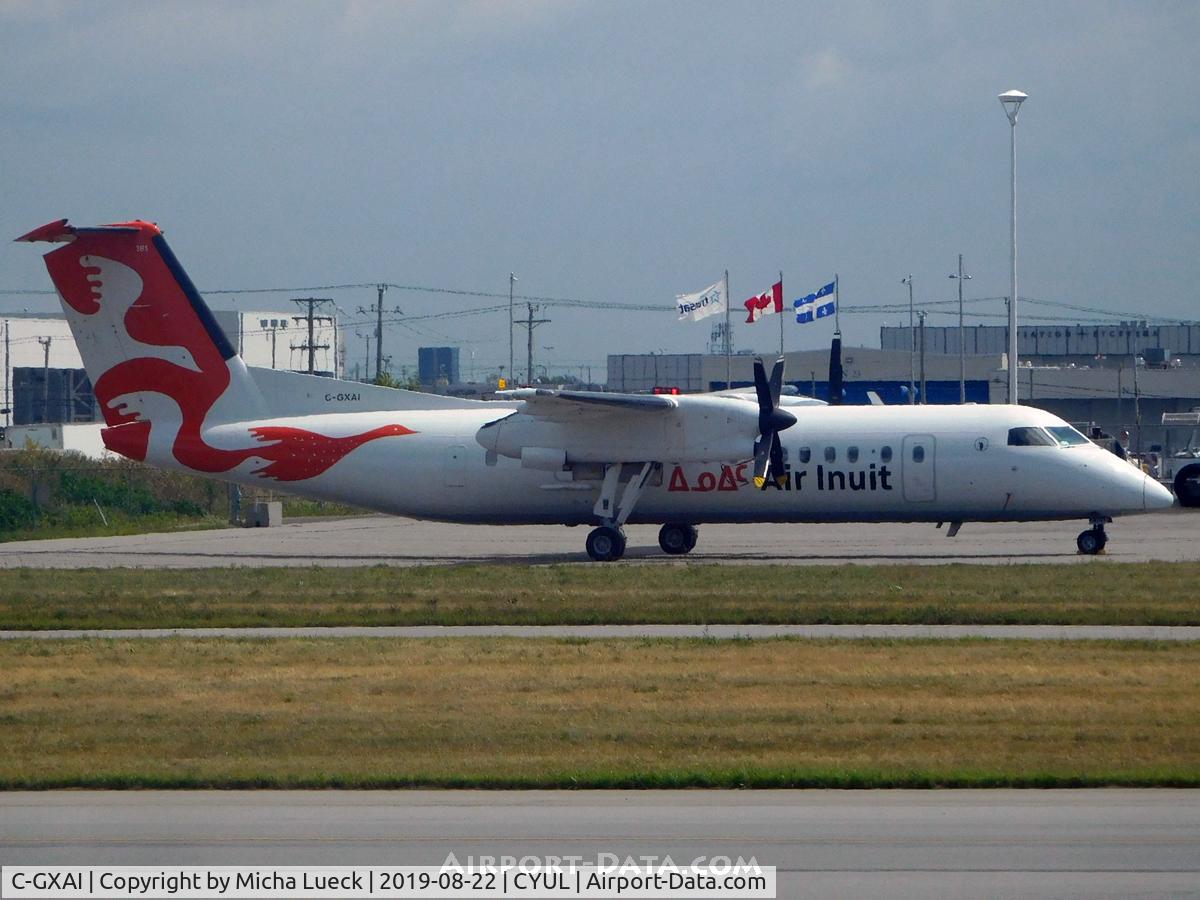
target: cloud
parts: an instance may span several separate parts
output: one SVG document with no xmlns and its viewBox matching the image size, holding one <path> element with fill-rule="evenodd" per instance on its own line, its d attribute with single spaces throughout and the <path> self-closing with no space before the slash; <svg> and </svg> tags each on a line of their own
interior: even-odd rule
<svg viewBox="0 0 1200 900">
<path fill-rule="evenodd" d="M 835 49 L 827 48 L 804 59 L 802 83 L 807 91 L 816 91 L 839 90 L 847 86 L 852 75 L 851 66 Z"/>
</svg>

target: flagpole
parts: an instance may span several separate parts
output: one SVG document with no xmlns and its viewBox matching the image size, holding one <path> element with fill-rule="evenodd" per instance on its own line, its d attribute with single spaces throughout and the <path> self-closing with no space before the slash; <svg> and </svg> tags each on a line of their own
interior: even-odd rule
<svg viewBox="0 0 1200 900">
<path fill-rule="evenodd" d="M 780 320 L 780 357 L 784 356 L 784 315 L 783 310 L 779 310 Z M 781 297 L 782 297 L 783 272 L 780 269 L 779 278 Z"/>
<path fill-rule="evenodd" d="M 724 275 L 726 318 L 725 338 L 726 360 L 726 388 L 731 389 L 731 339 L 729 273 L 727 268 Z"/>
<path fill-rule="evenodd" d="M 841 308 L 839 292 L 840 282 L 840 276 L 835 272 L 835 333 L 840 335 L 840 308 Z"/>
</svg>

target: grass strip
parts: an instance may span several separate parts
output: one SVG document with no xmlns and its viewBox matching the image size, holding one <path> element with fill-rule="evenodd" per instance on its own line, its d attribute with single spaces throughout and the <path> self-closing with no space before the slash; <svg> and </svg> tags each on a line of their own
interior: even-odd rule
<svg viewBox="0 0 1200 900">
<path fill-rule="evenodd" d="M 181 640 L 0 643 L 0 788 L 98 787 L 468 787 L 491 788 L 774 787 L 1053 787 L 1115 785 L 1200 786 L 1200 646 L 1162 642 L 872 641 L 539 640 Z"/>
<path fill-rule="evenodd" d="M 835 567 L 680 565 L 653 566 L 532 566 L 515 565 L 346 568 L 146 570 L 130 569 L 58 570 L 22 569 L 0 571 L 0 629 L 249 626 L 551 624 L 981 624 L 1200 625 L 1200 602 L 1194 586 L 1200 581 L 1200 562 L 1154 562 L 1072 566 L 1048 565 L 841 566 Z"/>
</svg>

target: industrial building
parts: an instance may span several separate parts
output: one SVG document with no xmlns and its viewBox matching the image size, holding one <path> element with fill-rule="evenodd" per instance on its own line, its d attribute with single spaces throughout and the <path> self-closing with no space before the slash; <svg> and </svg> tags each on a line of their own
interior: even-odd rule
<svg viewBox="0 0 1200 900">
<path fill-rule="evenodd" d="M 460 382 L 459 347 L 419 347 L 418 352 L 418 377 L 422 386 L 436 386 L 440 382 L 453 386 Z"/>
<path fill-rule="evenodd" d="M 47 404 L 62 414 L 63 405 L 62 388 L 65 382 L 73 388 L 76 383 L 75 373 L 83 371 L 82 361 L 66 320 L 60 315 L 9 313 L 0 316 L 0 352 L 3 357 L 3 380 L 0 388 L 0 424 L 25 424 L 48 421 L 43 410 Z M 50 383 L 52 394 L 46 395 L 47 373 L 55 372 Z M 18 375 L 21 381 L 19 402 L 17 386 Z M 21 419 L 15 419 L 19 406 Z M 29 371 L 36 370 L 36 376 Z"/>
<path fill-rule="evenodd" d="M 1144 321 L 1128 321 L 1114 324 L 1042 324 L 1017 327 L 1018 356 L 1021 363 L 1030 362 L 1034 365 L 1087 366 L 1094 368 L 1128 368 L 1135 356 L 1142 357 L 1148 365 L 1174 365 L 1184 367 L 1200 367 L 1200 323 L 1150 324 Z M 910 330 L 908 326 L 883 326 L 880 333 L 880 345 L 882 349 L 907 351 L 921 346 L 921 332 L 927 353 L 957 356 L 959 352 L 959 328 L 955 326 L 927 326 Z M 967 356 L 1007 353 L 1008 326 L 970 325 L 962 329 L 962 341 Z"/>
<path fill-rule="evenodd" d="M 676 388 L 685 393 L 725 389 L 726 385 L 726 356 L 710 354 L 638 354 L 608 356 L 608 389 L 623 392 L 646 392 L 659 388 Z M 909 353 L 860 347 L 845 347 L 842 354 L 846 403 L 868 403 L 867 391 L 874 391 L 887 403 L 908 403 Z M 829 349 L 786 352 L 786 381 L 804 395 L 828 399 Z M 927 354 L 925 361 L 926 396 L 932 403 L 957 403 L 959 398 L 959 358 Z M 1000 402 L 995 399 L 996 384 L 1004 392 L 1003 374 L 997 374 L 1002 360 L 994 356 L 979 356 L 966 358 L 967 400 L 975 403 Z M 732 387 L 753 387 L 753 353 L 736 353 L 728 360 Z M 920 368 L 916 367 L 914 380 L 920 396 Z"/>
</svg>

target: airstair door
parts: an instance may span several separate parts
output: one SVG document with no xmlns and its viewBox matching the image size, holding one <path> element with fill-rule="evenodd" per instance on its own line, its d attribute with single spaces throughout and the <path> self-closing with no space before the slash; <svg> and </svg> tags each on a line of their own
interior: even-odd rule
<svg viewBox="0 0 1200 900">
<path fill-rule="evenodd" d="M 912 502 L 930 502 L 936 500 L 935 461 L 935 438 L 931 435 L 910 435 L 903 438 L 901 463 L 903 492 L 904 500 Z"/>
</svg>

